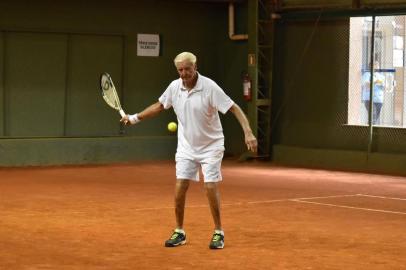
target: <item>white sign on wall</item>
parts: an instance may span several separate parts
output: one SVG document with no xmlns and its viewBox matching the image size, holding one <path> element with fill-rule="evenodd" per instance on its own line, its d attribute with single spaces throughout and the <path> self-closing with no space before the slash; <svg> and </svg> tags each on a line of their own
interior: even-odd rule
<svg viewBox="0 0 406 270">
<path fill-rule="evenodd" d="M 159 34 L 138 34 L 137 37 L 137 56 L 159 56 L 160 46 Z"/>
</svg>

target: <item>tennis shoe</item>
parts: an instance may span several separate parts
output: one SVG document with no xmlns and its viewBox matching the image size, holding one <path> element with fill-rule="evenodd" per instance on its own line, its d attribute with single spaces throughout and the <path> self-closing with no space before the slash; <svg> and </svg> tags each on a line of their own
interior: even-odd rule
<svg viewBox="0 0 406 270">
<path fill-rule="evenodd" d="M 175 230 L 169 239 L 165 241 L 165 247 L 174 247 L 186 244 L 186 234 L 181 232 L 178 232 Z"/>
<path fill-rule="evenodd" d="M 224 235 L 220 233 L 214 232 L 216 233 L 214 233 L 209 246 L 210 249 L 220 249 L 224 248 Z"/>
</svg>

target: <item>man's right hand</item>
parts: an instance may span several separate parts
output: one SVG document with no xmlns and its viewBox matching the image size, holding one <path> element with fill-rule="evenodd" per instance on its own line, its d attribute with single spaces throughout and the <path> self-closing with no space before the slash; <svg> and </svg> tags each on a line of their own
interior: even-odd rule
<svg viewBox="0 0 406 270">
<path fill-rule="evenodd" d="M 121 122 L 125 125 L 133 125 L 141 121 L 140 120 L 138 117 L 138 114 L 130 115 L 126 114 L 128 115 L 123 116 L 120 121 Z"/>
</svg>

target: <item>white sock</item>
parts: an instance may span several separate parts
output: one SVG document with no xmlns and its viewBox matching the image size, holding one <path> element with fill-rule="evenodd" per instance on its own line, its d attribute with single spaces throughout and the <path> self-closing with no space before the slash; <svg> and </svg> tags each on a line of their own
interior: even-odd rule
<svg viewBox="0 0 406 270">
<path fill-rule="evenodd" d="M 224 231 L 222 230 L 217 230 L 213 231 L 217 234 L 220 234 L 224 236 Z"/>
<path fill-rule="evenodd" d="M 182 229 L 176 228 L 175 231 L 176 232 L 178 233 L 185 234 L 185 231 Z"/>
</svg>

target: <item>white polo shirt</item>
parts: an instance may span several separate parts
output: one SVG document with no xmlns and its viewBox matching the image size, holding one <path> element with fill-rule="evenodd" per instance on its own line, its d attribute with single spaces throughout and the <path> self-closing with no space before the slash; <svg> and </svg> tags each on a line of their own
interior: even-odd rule
<svg viewBox="0 0 406 270">
<path fill-rule="evenodd" d="M 224 114 L 229 110 L 234 103 L 214 81 L 198 73 L 197 83 L 193 89 L 189 91 L 184 87 L 180 78 L 171 82 L 158 101 L 167 109 L 173 107 L 178 119 L 178 140 L 177 151 L 195 154 L 204 153 L 213 150 L 224 150 L 224 138 L 223 131 L 218 111 Z"/>
</svg>

